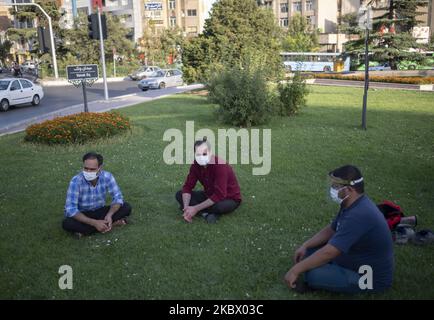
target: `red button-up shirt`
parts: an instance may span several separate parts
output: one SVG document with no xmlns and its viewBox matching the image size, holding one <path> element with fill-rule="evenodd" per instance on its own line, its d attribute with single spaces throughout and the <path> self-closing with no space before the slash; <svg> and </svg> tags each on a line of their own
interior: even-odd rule
<svg viewBox="0 0 434 320">
<path fill-rule="evenodd" d="M 240 188 L 234 172 L 231 166 L 218 157 L 212 156 L 210 163 L 206 166 L 200 166 L 196 161 L 191 165 L 189 173 L 182 189 L 182 193 L 191 193 L 198 181 L 203 185 L 205 193 L 212 201 L 216 203 L 225 199 L 231 199 L 237 201 L 241 201 L 241 197 Z"/>
</svg>

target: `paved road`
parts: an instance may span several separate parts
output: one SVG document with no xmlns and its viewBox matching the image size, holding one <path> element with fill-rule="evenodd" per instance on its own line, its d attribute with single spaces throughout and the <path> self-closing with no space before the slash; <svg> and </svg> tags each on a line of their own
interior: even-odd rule
<svg viewBox="0 0 434 320">
<path fill-rule="evenodd" d="M 83 96 L 81 88 L 76 88 L 72 85 L 66 86 L 50 86 L 44 87 L 45 98 L 41 100 L 40 106 L 35 107 L 31 105 L 16 106 L 5 112 L 0 112 L 0 132 L 7 127 L 27 119 L 30 119 L 75 105 L 83 103 Z M 109 82 L 108 85 L 110 98 L 131 94 L 139 94 L 145 98 L 153 98 L 169 94 L 175 92 L 176 88 L 169 88 L 158 90 L 152 90 L 145 92 L 140 91 L 137 87 L 137 82 L 126 80 L 117 82 Z M 87 89 L 88 102 L 104 99 L 103 83 L 100 84 L 95 84 L 91 87 Z M 92 111 L 91 107 L 88 108 Z"/>
</svg>

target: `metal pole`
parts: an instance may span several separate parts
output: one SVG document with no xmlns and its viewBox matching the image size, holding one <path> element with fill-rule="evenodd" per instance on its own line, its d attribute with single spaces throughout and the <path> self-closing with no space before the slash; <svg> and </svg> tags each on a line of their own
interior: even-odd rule
<svg viewBox="0 0 434 320">
<path fill-rule="evenodd" d="M 35 6 L 39 8 L 40 9 L 47 19 L 49 24 L 50 38 L 51 45 L 52 49 L 51 50 L 52 54 L 53 66 L 56 80 L 58 78 L 58 74 L 57 61 L 54 43 L 54 36 L 52 28 L 51 18 L 39 4 L 33 3 L 0 3 L 0 6 L 14 6 L 12 7 L 21 6 Z"/>
<path fill-rule="evenodd" d="M 82 86 L 84 102 L 84 112 L 89 112 L 88 107 L 87 101 L 87 97 L 86 90 L 85 81 L 82 80 L 81 82 Z"/>
<path fill-rule="evenodd" d="M 368 47 L 369 33 L 369 29 L 367 26 L 366 30 L 365 45 L 365 74 L 363 102 L 362 119 L 362 127 L 365 131 L 367 128 L 366 122 L 367 102 L 367 98 L 369 86 L 369 55 L 368 57 L 369 52 Z"/>
<path fill-rule="evenodd" d="M 101 59 L 102 63 L 103 74 L 104 92 L 105 101 L 109 99 L 107 83 L 106 71 L 105 58 L 104 44 L 102 28 L 101 17 L 101 9 L 98 5 L 97 9 L 98 19 L 99 30 L 100 42 Z"/>
<path fill-rule="evenodd" d="M 50 18 L 47 14 L 47 19 L 48 19 L 50 35 L 51 49 L 53 64 L 55 78 L 57 79 L 59 78 L 58 71 L 56 54 L 55 50 L 54 37 L 52 26 L 51 17 Z"/>
</svg>

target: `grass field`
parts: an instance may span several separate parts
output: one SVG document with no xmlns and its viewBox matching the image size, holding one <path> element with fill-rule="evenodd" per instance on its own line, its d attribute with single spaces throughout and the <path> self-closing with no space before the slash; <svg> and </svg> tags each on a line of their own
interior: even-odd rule
<svg viewBox="0 0 434 320">
<path fill-rule="evenodd" d="M 300 299 L 362 298 L 318 292 L 300 296 L 289 290 L 283 282 L 283 276 L 290 267 L 293 253 L 297 246 L 332 219 L 338 207 L 328 200 L 327 172 L 348 163 L 359 166 L 365 177 L 367 194 L 376 202 L 386 199 L 400 203 L 406 215 L 419 215 L 419 228 L 434 228 L 434 94 L 391 90 L 369 91 L 368 131 L 360 131 L 362 90 L 356 88 L 312 87 L 307 106 L 296 118 L 275 118 L 269 125 L 260 128 L 272 128 L 272 169 L 268 176 L 252 176 L 252 165 L 234 165 L 241 186 L 244 202 L 236 212 L 211 225 L 198 218 L 191 224 L 183 223 L 173 194 L 181 187 L 189 165 L 165 165 L 162 158 L 163 150 L 168 143 L 162 140 L 164 130 L 176 127 L 184 132 L 186 120 L 195 120 L 195 128 L 226 128 L 216 122 L 212 106 L 201 96 L 184 94 L 124 109 L 120 112 L 130 117 L 133 127 L 131 134 L 84 145 L 48 147 L 23 143 L 23 133 L 0 137 L 0 298 L 7 299 Z M 132 224 L 107 234 L 75 240 L 61 229 L 66 191 L 70 178 L 81 169 L 81 155 L 90 150 L 96 150 L 105 156 L 105 169 L 114 174 L 127 201 L 133 205 Z M 369 299 L 434 299 L 434 247 L 405 246 L 395 246 L 396 270 L 393 288 L 386 294 L 362 296 Z M 74 290 L 60 290 L 58 286 L 60 265 L 69 265 L 73 268 Z"/>
</svg>

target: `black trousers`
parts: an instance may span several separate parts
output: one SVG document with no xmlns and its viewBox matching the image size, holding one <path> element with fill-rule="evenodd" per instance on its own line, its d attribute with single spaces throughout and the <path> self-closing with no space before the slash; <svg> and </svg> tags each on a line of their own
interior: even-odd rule
<svg viewBox="0 0 434 320">
<path fill-rule="evenodd" d="M 90 225 L 81 222 L 77 220 L 72 217 L 68 217 L 63 220 L 62 226 L 64 230 L 71 232 L 77 232 L 85 235 L 89 235 L 98 231 L 96 228 Z M 86 216 L 93 219 L 100 220 L 104 220 L 104 219 L 110 208 L 110 206 L 105 206 L 101 208 L 93 211 L 81 212 Z M 131 206 L 126 202 L 119 208 L 119 209 L 112 217 L 112 221 L 114 222 L 129 216 L 132 210 Z"/>
<path fill-rule="evenodd" d="M 229 213 L 237 209 L 241 202 L 230 199 L 225 199 L 221 201 L 216 203 L 200 212 L 206 212 L 210 214 L 215 214 L 219 215 Z M 193 206 L 198 204 L 208 199 L 208 197 L 204 191 L 192 191 L 191 196 L 190 205 Z M 181 190 L 176 193 L 176 199 L 180 205 L 180 209 L 183 210 L 182 192 Z"/>
</svg>

